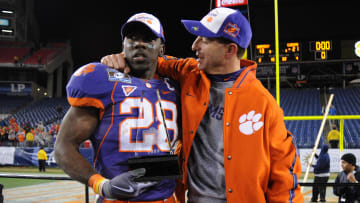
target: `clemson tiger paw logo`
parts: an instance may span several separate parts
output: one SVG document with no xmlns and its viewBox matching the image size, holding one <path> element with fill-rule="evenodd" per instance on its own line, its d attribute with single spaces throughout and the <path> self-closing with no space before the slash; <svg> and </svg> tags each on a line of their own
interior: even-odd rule
<svg viewBox="0 0 360 203">
<path fill-rule="evenodd" d="M 251 111 L 247 114 L 243 114 L 239 119 L 239 124 L 240 122 L 239 128 L 240 132 L 246 135 L 250 135 L 259 130 L 263 125 L 264 124 L 263 121 L 259 121 L 263 115 L 260 113 L 255 114 L 255 111 Z"/>
</svg>

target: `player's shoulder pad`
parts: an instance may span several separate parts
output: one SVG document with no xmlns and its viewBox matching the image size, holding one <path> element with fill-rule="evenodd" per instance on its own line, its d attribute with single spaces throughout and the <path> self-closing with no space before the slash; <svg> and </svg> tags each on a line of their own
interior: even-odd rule
<svg viewBox="0 0 360 203">
<path fill-rule="evenodd" d="M 91 96 L 89 95 L 107 94 L 112 91 L 114 86 L 115 82 L 119 82 L 121 80 L 126 80 L 127 78 L 124 74 L 103 64 L 99 63 L 89 63 L 79 68 L 72 76 L 67 86 L 68 91 L 72 90 L 72 91 L 76 90 L 77 92 L 81 92 L 86 95 Z"/>
</svg>

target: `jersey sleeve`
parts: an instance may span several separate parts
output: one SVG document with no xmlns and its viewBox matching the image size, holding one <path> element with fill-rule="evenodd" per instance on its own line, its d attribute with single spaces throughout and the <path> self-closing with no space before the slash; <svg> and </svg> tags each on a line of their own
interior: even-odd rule
<svg viewBox="0 0 360 203">
<path fill-rule="evenodd" d="M 173 57 L 171 56 L 166 55 L 158 58 L 158 73 L 163 76 L 171 78 L 177 81 L 180 81 L 181 79 L 186 77 L 188 72 L 198 67 L 198 63 L 196 59 L 192 58 L 185 58 L 185 59 Z"/>
<path fill-rule="evenodd" d="M 76 107 L 94 107 L 100 110 L 100 112 L 104 112 L 106 106 L 112 102 L 110 96 L 115 83 L 116 82 L 109 81 L 109 75 L 108 70 L 107 72 L 108 67 L 102 64 L 98 63 L 90 63 L 79 68 L 72 76 L 66 87 L 67 94 L 67 98 L 70 105 Z"/>
</svg>

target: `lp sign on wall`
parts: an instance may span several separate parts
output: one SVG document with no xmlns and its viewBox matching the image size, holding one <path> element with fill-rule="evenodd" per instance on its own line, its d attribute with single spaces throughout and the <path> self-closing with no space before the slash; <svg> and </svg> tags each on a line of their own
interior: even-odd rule
<svg viewBox="0 0 360 203">
<path fill-rule="evenodd" d="M 237 6 L 246 5 L 248 4 L 248 0 L 217 0 L 216 5 L 216 7 L 230 7 Z"/>
</svg>

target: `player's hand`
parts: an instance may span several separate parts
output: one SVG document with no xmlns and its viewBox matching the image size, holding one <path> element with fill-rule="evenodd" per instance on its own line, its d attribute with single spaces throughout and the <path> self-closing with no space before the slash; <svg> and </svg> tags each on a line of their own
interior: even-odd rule
<svg viewBox="0 0 360 203">
<path fill-rule="evenodd" d="M 353 173 L 351 171 L 349 174 L 348 172 L 347 178 L 350 182 L 354 183 L 358 182 L 357 181 Z"/>
<path fill-rule="evenodd" d="M 105 56 L 101 58 L 101 63 L 115 69 L 120 71 L 126 74 L 130 72 L 130 69 L 125 60 L 125 59 L 122 54 L 118 53 L 120 54 L 113 54 Z"/>
<path fill-rule="evenodd" d="M 133 198 L 141 194 L 146 191 L 151 187 L 157 184 L 159 182 L 154 181 L 146 182 L 136 182 L 133 180 L 144 175 L 146 171 L 145 168 L 140 168 L 135 170 L 134 170 L 123 173 L 117 176 L 110 180 L 104 180 L 107 181 L 103 183 L 102 190 L 102 195 L 108 199 L 126 199 Z"/>
</svg>

